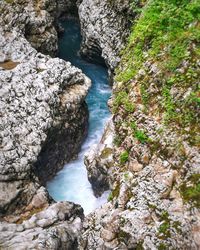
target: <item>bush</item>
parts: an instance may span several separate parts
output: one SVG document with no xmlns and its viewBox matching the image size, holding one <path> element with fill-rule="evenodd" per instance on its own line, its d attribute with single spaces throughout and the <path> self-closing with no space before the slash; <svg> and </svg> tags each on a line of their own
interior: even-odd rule
<svg viewBox="0 0 200 250">
<path fill-rule="evenodd" d="M 129 155 L 128 151 L 123 151 L 125 152 L 121 153 L 120 158 L 120 163 L 123 164 L 127 162 L 128 161 Z"/>
<path fill-rule="evenodd" d="M 135 136 L 138 140 L 139 141 L 142 143 L 144 143 L 148 141 L 149 139 L 147 135 L 146 135 L 144 131 L 140 130 L 136 130 L 134 134 Z"/>
</svg>

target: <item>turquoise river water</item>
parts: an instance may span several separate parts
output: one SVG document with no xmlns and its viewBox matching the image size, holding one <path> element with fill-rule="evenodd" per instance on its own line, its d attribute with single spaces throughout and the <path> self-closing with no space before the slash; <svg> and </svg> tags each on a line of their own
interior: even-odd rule
<svg viewBox="0 0 200 250">
<path fill-rule="evenodd" d="M 106 191 L 100 198 L 96 198 L 93 194 L 91 186 L 87 178 L 87 172 L 84 163 L 84 155 L 89 149 L 100 141 L 104 127 L 110 116 L 110 114 L 107 105 L 108 98 L 110 97 L 111 91 L 108 82 L 108 76 L 107 69 L 101 65 L 89 63 L 81 58 L 78 53 L 80 46 L 81 40 L 80 27 L 78 21 L 70 19 L 62 22 L 62 26 L 66 29 L 63 35 L 59 40 L 59 57 L 72 63 L 72 65 L 76 66 L 82 70 L 92 81 L 92 86 L 87 97 L 86 101 L 88 105 L 89 113 L 89 128 L 88 135 L 82 147 L 77 159 L 66 164 L 62 170 L 47 184 L 47 188 L 51 196 L 57 201 L 71 201 L 79 204 L 83 207 L 85 215 L 89 213 L 106 202 L 108 194 Z"/>
</svg>

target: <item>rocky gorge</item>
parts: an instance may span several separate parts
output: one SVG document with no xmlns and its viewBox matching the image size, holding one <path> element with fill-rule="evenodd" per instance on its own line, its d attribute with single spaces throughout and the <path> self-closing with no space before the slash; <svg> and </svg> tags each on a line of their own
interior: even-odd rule
<svg viewBox="0 0 200 250">
<path fill-rule="evenodd" d="M 109 197 L 109 202 L 86 218 L 82 235 L 79 239 L 80 249 L 199 249 L 199 222 L 199 194 L 200 177 L 199 138 L 199 68 L 198 40 L 193 39 L 198 29 L 199 21 L 198 11 L 200 6 L 196 1 L 187 1 L 183 3 L 171 1 L 131 1 L 130 5 L 137 13 L 132 25 L 130 36 L 126 46 L 122 49 L 120 62 L 115 71 L 113 95 L 109 103 L 113 116 L 114 131 L 106 130 L 99 147 L 93 154 L 86 158 L 87 168 L 94 187 L 97 182 L 99 186 L 110 186 L 112 191 Z M 106 144 L 106 138 L 113 137 L 113 144 Z M 117 6 L 117 1 L 104 1 L 113 6 Z"/>
<path fill-rule="evenodd" d="M 2 1 L 0 5 L 1 13 L 0 41 L 1 93 L 1 145 L 0 210 L 1 219 L 0 234 L 0 248 L 7 249 L 61 249 L 65 248 L 70 249 L 76 245 L 77 234 L 80 230 L 83 217 L 83 211 L 80 206 L 65 202 L 55 203 L 41 184 L 45 184 L 48 179 L 54 175 L 64 163 L 76 155 L 87 132 L 88 120 L 88 113 L 85 98 L 90 87 L 91 82 L 81 71 L 65 61 L 45 55 L 39 52 L 54 55 L 57 50 L 57 34 L 54 24 L 54 17 L 50 14 L 54 9 L 54 3 L 51 7 L 51 2 L 24 1 L 8 2 Z"/>
<path fill-rule="evenodd" d="M 200 216 L 199 212 L 200 182 L 199 120 L 200 116 L 199 101 L 199 83 L 200 69 L 199 44 L 199 14 L 200 6 L 198 1 L 142 1 L 110 0 L 76 1 L 77 6 L 71 1 L 26 1 L 22 0 L 0 2 L 0 47 L 1 111 L 0 192 L 0 249 L 188 249 L 200 249 Z M 111 192 L 107 203 L 84 218 L 82 208 L 78 205 L 68 202 L 54 202 L 43 185 L 60 169 L 64 163 L 76 155 L 87 132 L 88 114 L 85 98 L 90 87 L 90 81 L 83 73 L 68 62 L 49 56 L 55 56 L 57 52 L 58 33 L 61 28 L 58 23 L 58 18 L 66 13 L 78 14 L 83 38 L 80 54 L 90 60 L 105 63 L 108 67 L 113 84 L 113 92 L 109 105 L 112 115 L 99 144 L 88 152 L 85 159 L 89 179 L 97 196 L 110 187 Z"/>
</svg>

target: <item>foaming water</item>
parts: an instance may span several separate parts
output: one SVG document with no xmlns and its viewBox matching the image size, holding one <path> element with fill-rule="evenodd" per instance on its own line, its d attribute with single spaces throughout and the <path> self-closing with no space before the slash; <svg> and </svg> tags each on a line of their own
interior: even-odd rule
<svg viewBox="0 0 200 250">
<path fill-rule="evenodd" d="M 59 57 L 67 61 L 69 61 L 74 65 L 81 69 L 92 81 L 92 86 L 86 99 L 89 111 L 89 128 L 88 135 L 82 147 L 77 159 L 65 165 L 64 167 L 47 185 L 48 190 L 52 197 L 57 201 L 63 201 L 65 200 L 74 202 L 79 204 L 83 207 L 85 215 L 91 212 L 96 208 L 102 205 L 107 200 L 108 192 L 105 192 L 100 198 L 96 198 L 93 194 L 92 189 L 87 177 L 87 172 L 84 163 L 84 155 L 91 147 L 99 142 L 103 133 L 104 127 L 110 115 L 107 105 L 108 98 L 110 97 L 111 91 L 108 82 L 108 76 L 107 69 L 100 65 L 89 63 L 84 60 L 79 56 L 78 52 L 80 48 L 81 38 L 79 25 L 77 21 L 72 19 L 69 19 L 61 23 L 65 29 L 65 34 L 59 39 Z"/>
</svg>

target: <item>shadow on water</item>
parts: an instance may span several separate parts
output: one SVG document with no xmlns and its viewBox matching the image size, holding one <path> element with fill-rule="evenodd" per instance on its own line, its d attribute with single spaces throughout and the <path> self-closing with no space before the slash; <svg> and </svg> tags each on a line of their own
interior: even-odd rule
<svg viewBox="0 0 200 250">
<path fill-rule="evenodd" d="M 103 133 L 104 127 L 110 115 L 107 105 L 108 98 L 110 97 L 111 91 L 108 81 L 108 73 L 106 68 L 101 65 L 90 63 L 81 58 L 78 52 L 80 48 L 81 39 L 80 28 L 78 21 L 74 19 L 68 19 L 62 22 L 62 26 L 66 29 L 64 33 L 59 40 L 59 57 L 72 63 L 72 65 L 76 66 L 82 70 L 92 81 L 92 86 L 87 97 L 86 101 L 88 105 L 89 113 L 89 128 L 88 135 L 76 160 L 72 161 L 65 166 L 47 185 L 48 190 L 52 197 L 57 201 L 61 201 L 65 200 L 74 202 L 80 204 L 84 209 L 86 215 L 101 205 L 106 202 L 108 194 L 106 191 L 98 200 L 93 194 L 91 186 L 87 178 L 87 172 L 84 163 L 84 154 L 88 151 L 90 147 L 99 142 Z"/>
</svg>

